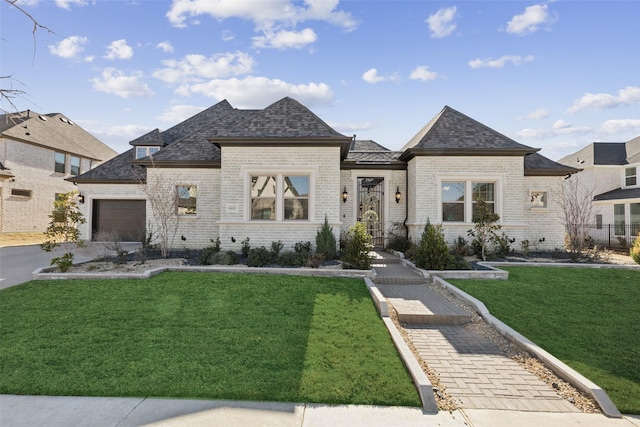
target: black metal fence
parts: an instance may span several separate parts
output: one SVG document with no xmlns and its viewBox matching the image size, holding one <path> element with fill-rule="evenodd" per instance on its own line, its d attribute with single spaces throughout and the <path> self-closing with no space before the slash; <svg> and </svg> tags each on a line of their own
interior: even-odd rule
<svg viewBox="0 0 640 427">
<path fill-rule="evenodd" d="M 633 224 L 609 224 L 593 225 L 589 226 L 589 236 L 593 239 L 592 244 L 611 249 L 625 250 L 632 246 L 640 231 L 640 224 L 635 223 Z"/>
</svg>

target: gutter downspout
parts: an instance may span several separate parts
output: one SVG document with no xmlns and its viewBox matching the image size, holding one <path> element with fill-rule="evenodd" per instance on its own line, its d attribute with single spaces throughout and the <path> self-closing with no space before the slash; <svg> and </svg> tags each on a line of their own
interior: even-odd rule
<svg viewBox="0 0 640 427">
<path fill-rule="evenodd" d="M 409 238 L 409 232 L 407 224 L 408 218 L 408 202 L 409 196 L 408 189 L 409 191 L 408 180 L 408 165 L 407 163 L 407 168 L 405 168 L 405 218 L 403 222 L 403 226 L 405 227 L 405 236 L 408 241 Z"/>
</svg>

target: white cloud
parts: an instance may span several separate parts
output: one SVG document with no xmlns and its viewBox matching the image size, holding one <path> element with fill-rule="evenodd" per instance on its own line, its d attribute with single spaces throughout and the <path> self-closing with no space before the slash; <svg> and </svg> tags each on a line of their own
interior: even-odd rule
<svg viewBox="0 0 640 427">
<path fill-rule="evenodd" d="M 170 9 L 166 15 L 172 25 L 179 27 L 186 27 L 186 18 L 203 15 L 209 15 L 218 20 L 223 20 L 229 18 L 239 18 L 252 21 L 259 28 L 270 28 L 275 24 L 295 25 L 306 20 L 316 20 L 328 22 L 349 31 L 354 29 L 358 25 L 348 12 L 335 10 L 338 4 L 338 0 L 305 0 L 303 6 L 298 6 L 298 2 L 278 0 L 261 0 L 258 5 L 254 2 L 231 0 L 174 0 Z"/>
<path fill-rule="evenodd" d="M 396 81 L 398 78 L 397 74 L 392 74 L 387 76 L 383 76 L 379 75 L 377 69 L 371 68 L 362 74 L 362 79 L 368 83 L 373 84 L 385 81 Z"/>
<path fill-rule="evenodd" d="M 575 126 L 570 123 L 560 119 L 554 122 L 551 129 L 533 129 L 527 128 L 516 132 L 516 136 L 522 138 L 534 138 L 541 139 L 550 138 L 558 136 L 564 136 L 576 134 L 586 134 L 592 131 L 590 127 L 581 127 Z"/>
<path fill-rule="evenodd" d="M 161 62 L 165 67 L 154 72 L 153 76 L 167 83 L 188 82 L 200 82 L 204 79 L 215 79 L 246 74 L 251 72 L 255 63 L 252 57 L 248 54 L 239 51 L 234 53 L 225 53 L 217 54 L 207 57 L 203 55 L 195 54 L 186 55 L 182 60 L 165 60 Z"/>
<path fill-rule="evenodd" d="M 117 95 L 123 98 L 140 97 L 150 97 L 154 96 L 153 91 L 142 80 L 143 76 L 142 73 L 137 72 L 130 75 L 126 75 L 121 71 L 114 68 L 107 68 L 103 70 L 101 77 L 89 80 L 93 83 L 93 90 Z"/>
<path fill-rule="evenodd" d="M 573 105 L 567 110 L 570 113 L 574 113 L 585 110 L 598 110 L 609 109 L 624 105 L 630 105 L 636 103 L 640 103 L 640 87 L 627 86 L 626 88 L 619 90 L 617 96 L 604 93 L 596 93 L 598 94 L 587 93 L 575 101 Z"/>
<path fill-rule="evenodd" d="M 419 66 L 413 70 L 410 75 L 410 79 L 426 81 L 435 80 L 438 76 L 438 72 L 430 71 L 428 66 Z"/>
<path fill-rule="evenodd" d="M 87 4 L 86 0 L 55 0 L 56 5 L 61 8 L 69 10 L 72 3 L 78 6 L 83 6 L 87 5 Z"/>
<path fill-rule="evenodd" d="M 448 8 L 442 8 L 435 13 L 430 15 L 425 21 L 428 25 L 431 32 L 431 38 L 443 38 L 451 35 L 456 28 L 456 23 L 454 22 L 457 10 L 456 5 Z"/>
<path fill-rule="evenodd" d="M 333 123 L 328 123 L 332 128 L 341 133 L 345 135 L 348 135 L 356 133 L 359 131 L 363 131 L 371 129 L 375 126 L 373 122 L 355 122 L 347 123 L 331 122 Z"/>
<path fill-rule="evenodd" d="M 623 131 L 640 129 L 640 119 L 615 119 L 613 120 L 608 120 L 603 123 L 601 127 L 601 131 L 605 133 L 610 134 L 618 133 Z"/>
<path fill-rule="evenodd" d="M 133 49 L 127 45 L 125 38 L 111 42 L 107 49 L 107 52 L 105 56 L 106 59 L 114 60 L 115 59 L 129 59 L 133 57 Z"/>
<path fill-rule="evenodd" d="M 542 24 L 547 24 L 548 25 L 553 23 L 558 19 L 555 15 L 551 16 L 548 11 L 548 4 L 536 4 L 538 5 L 528 6 L 522 14 L 513 16 L 513 17 L 507 24 L 507 32 L 518 35 L 523 35 L 536 32 Z"/>
<path fill-rule="evenodd" d="M 253 37 L 253 46 L 260 48 L 271 48 L 280 49 L 295 48 L 299 49 L 313 43 L 317 40 L 317 35 L 311 28 L 307 28 L 301 31 L 292 31 L 284 30 L 276 32 L 269 31 L 265 31 L 263 36 L 259 36 Z"/>
<path fill-rule="evenodd" d="M 63 58 L 70 59 L 77 57 L 78 54 L 84 50 L 84 45 L 88 44 L 88 38 L 84 37 L 76 36 L 73 36 L 66 38 L 55 45 L 49 45 L 48 48 L 52 54 Z"/>
<path fill-rule="evenodd" d="M 182 86 L 176 92 L 184 97 L 196 93 L 220 100 L 225 99 L 232 100 L 234 107 L 241 108 L 262 108 L 283 97 L 290 96 L 296 99 L 308 107 L 327 104 L 333 99 L 333 91 L 326 83 L 293 84 L 277 79 L 269 79 L 265 77 L 258 77 L 248 76 L 241 79 L 237 78 L 227 79 L 215 79 L 208 82 Z"/>
<path fill-rule="evenodd" d="M 553 123 L 553 129 L 559 130 L 562 129 L 566 129 L 571 128 L 571 123 L 561 119 L 557 120 Z"/>
<path fill-rule="evenodd" d="M 529 112 L 524 118 L 532 120 L 540 120 L 549 117 L 550 113 L 548 110 L 541 108 Z M 521 117 L 519 117 L 519 119 L 524 119 Z"/>
<path fill-rule="evenodd" d="M 156 118 L 159 120 L 174 123 L 178 123 L 183 121 L 191 117 L 204 110 L 204 108 L 190 105 L 173 105 L 166 111 Z"/>
<path fill-rule="evenodd" d="M 479 58 L 474 60 L 469 61 L 468 65 L 472 68 L 502 68 L 509 62 L 515 65 L 519 65 L 525 62 L 530 62 L 534 60 L 534 55 L 527 55 L 526 57 L 522 57 L 518 55 L 504 55 L 497 59 L 488 58 L 484 59 Z"/>
<path fill-rule="evenodd" d="M 158 43 L 156 46 L 156 48 L 161 49 L 163 52 L 168 53 L 173 53 L 174 51 L 174 49 L 170 41 L 164 41 L 164 42 Z"/>
</svg>

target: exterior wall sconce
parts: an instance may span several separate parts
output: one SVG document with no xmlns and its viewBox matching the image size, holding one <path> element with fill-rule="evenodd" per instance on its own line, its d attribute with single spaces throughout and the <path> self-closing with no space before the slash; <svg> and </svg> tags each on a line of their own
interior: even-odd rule
<svg viewBox="0 0 640 427">
<path fill-rule="evenodd" d="M 79 193 L 78 197 L 78 201 L 80 204 L 84 204 L 85 200 L 85 196 L 81 193 Z"/>
<path fill-rule="evenodd" d="M 348 198 L 348 193 L 345 186 L 343 191 L 342 194 L 342 199 L 343 203 L 347 203 L 346 202 Z"/>
<path fill-rule="evenodd" d="M 400 204 L 401 194 L 401 193 L 398 185 L 395 195 L 395 199 L 396 203 Z"/>
</svg>

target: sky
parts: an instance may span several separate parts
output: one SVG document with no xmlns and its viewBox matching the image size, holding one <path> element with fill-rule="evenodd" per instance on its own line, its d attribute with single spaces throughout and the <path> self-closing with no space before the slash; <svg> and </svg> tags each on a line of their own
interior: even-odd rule
<svg viewBox="0 0 640 427">
<path fill-rule="evenodd" d="M 555 161 L 593 142 L 625 142 L 640 135 L 640 1 L 513 1 L 253 0 L 16 0 L 22 10 L 0 0 L 0 88 L 25 92 L 0 102 L 4 111 L 31 110 L 40 113 L 62 113 L 118 152 L 131 148 L 128 142 L 156 128 L 162 131 L 226 98 L 236 108 L 261 109 L 287 95 L 298 100 L 341 134 L 374 141 L 397 151 L 447 105 L 522 144 L 541 149 L 540 153 Z"/>
</svg>

